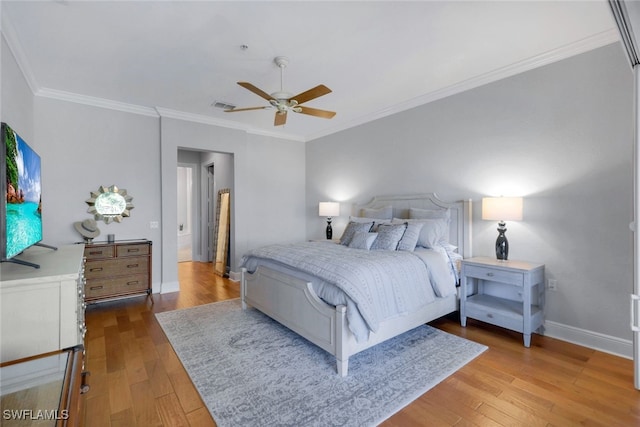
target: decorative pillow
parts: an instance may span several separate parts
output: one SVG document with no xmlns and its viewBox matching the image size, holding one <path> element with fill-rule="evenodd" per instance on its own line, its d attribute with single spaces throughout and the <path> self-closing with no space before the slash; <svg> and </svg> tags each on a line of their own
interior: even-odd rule
<svg viewBox="0 0 640 427">
<path fill-rule="evenodd" d="M 355 233 L 351 241 L 348 246 L 350 248 L 370 250 L 372 245 L 376 239 L 378 233 L 368 232 L 364 232 L 360 231 Z"/>
<path fill-rule="evenodd" d="M 449 223 L 444 219 L 395 219 L 394 217 L 393 224 L 408 223 L 408 224 L 417 223 L 421 223 L 423 224 L 418 241 L 416 246 L 419 246 L 431 249 L 448 242 L 449 230 Z"/>
<path fill-rule="evenodd" d="M 403 236 L 398 245 L 397 250 L 402 251 L 414 251 L 420 236 L 420 232 L 424 224 L 419 222 L 413 223 L 406 223 L 407 227 L 405 232 Z"/>
<path fill-rule="evenodd" d="M 450 222 L 450 209 L 427 209 L 409 208 L 409 219 L 444 219 Z"/>
<path fill-rule="evenodd" d="M 342 235 L 340 239 L 340 244 L 348 246 L 356 232 L 369 232 L 373 226 L 373 222 L 359 223 L 351 221 L 349 222 Z"/>
<path fill-rule="evenodd" d="M 361 223 L 372 222 L 374 223 L 373 227 L 371 231 L 376 232 L 377 232 L 377 229 L 380 224 L 390 224 L 392 220 L 390 219 L 382 219 L 372 218 L 356 217 L 350 216 L 349 219 L 350 221 L 357 222 Z"/>
<path fill-rule="evenodd" d="M 378 229 L 378 235 L 371 248 L 373 250 L 397 250 L 398 245 L 406 230 L 408 224 L 405 223 L 401 224 L 381 224 Z"/>
<path fill-rule="evenodd" d="M 361 209 L 360 216 L 363 217 L 377 219 L 386 219 L 391 220 L 393 217 L 393 209 L 391 205 L 375 209 L 371 208 L 365 208 Z"/>
</svg>

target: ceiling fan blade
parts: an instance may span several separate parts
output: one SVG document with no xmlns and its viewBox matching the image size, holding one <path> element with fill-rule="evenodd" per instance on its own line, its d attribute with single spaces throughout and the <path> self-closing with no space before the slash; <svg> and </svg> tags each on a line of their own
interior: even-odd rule
<svg viewBox="0 0 640 427">
<path fill-rule="evenodd" d="M 273 107 L 269 106 L 263 106 L 261 107 L 253 107 L 243 108 L 237 109 L 237 108 L 226 110 L 223 111 L 225 112 L 237 112 L 254 110 L 269 109 Z"/>
<path fill-rule="evenodd" d="M 246 82 L 237 82 L 237 84 L 252 92 L 268 101 L 272 100 L 273 98 L 272 96 L 258 88 L 250 83 Z"/>
<path fill-rule="evenodd" d="M 329 111 L 312 108 L 303 106 L 299 106 L 301 109 L 300 113 L 314 116 L 329 119 L 335 116 L 336 112 Z"/>
<path fill-rule="evenodd" d="M 302 104 L 311 100 L 327 94 L 333 92 L 329 88 L 323 85 L 319 85 L 315 87 L 299 94 L 290 98 L 292 100 L 297 100 L 298 104 Z"/>
<path fill-rule="evenodd" d="M 275 113 L 274 126 L 280 126 L 285 124 L 286 122 L 287 116 L 287 112 L 281 112 L 279 111 Z"/>
</svg>

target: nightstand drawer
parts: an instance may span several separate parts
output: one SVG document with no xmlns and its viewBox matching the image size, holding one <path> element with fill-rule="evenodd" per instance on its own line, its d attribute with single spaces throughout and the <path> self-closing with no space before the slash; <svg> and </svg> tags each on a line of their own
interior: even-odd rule
<svg viewBox="0 0 640 427">
<path fill-rule="evenodd" d="M 464 265 L 464 276 L 470 277 L 519 286 L 523 286 L 523 274 L 518 272 L 504 271 L 493 268 L 470 265 Z"/>
</svg>

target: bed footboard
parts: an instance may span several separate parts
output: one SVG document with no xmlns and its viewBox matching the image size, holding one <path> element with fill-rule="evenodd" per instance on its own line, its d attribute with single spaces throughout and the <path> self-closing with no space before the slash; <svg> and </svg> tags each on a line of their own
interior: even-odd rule
<svg viewBox="0 0 640 427">
<path fill-rule="evenodd" d="M 248 273 L 246 269 L 242 269 L 241 285 L 241 298 L 243 310 L 249 305 L 257 309 L 300 335 L 336 357 L 338 375 L 347 376 L 349 352 L 347 348 L 343 345 L 348 331 L 346 323 L 346 307 L 342 306 L 334 307 L 323 302 L 314 292 L 311 283 L 282 273 L 260 265 L 253 274 Z"/>
</svg>

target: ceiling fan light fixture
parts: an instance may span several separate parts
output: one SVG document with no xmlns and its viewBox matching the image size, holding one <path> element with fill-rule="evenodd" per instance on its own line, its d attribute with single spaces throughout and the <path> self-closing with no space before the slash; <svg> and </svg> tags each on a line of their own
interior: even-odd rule
<svg viewBox="0 0 640 427">
<path fill-rule="evenodd" d="M 280 91 L 269 94 L 248 82 L 240 81 L 236 83 L 241 86 L 269 102 L 270 106 L 266 107 L 253 107 L 237 109 L 238 110 L 229 109 L 224 111 L 229 112 L 276 108 L 276 117 L 274 123 L 275 126 L 283 126 L 286 122 L 287 112 L 300 113 L 317 117 L 326 118 L 331 118 L 336 114 L 335 112 L 300 106 L 300 105 L 324 95 L 331 93 L 330 89 L 322 84 L 294 96 L 293 94 L 283 91 L 283 70 L 288 64 L 288 58 L 284 57 L 277 57 L 273 60 L 280 69 L 281 79 Z"/>
</svg>

